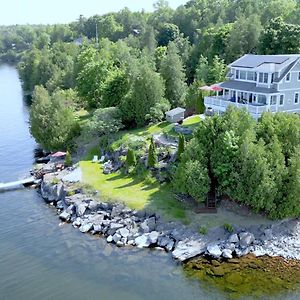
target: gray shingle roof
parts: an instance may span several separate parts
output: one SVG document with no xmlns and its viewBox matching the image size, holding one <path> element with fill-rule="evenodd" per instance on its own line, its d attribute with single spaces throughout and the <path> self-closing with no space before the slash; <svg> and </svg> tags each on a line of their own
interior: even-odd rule
<svg viewBox="0 0 300 300">
<path fill-rule="evenodd" d="M 224 89 L 232 89 L 249 92 L 257 93 L 261 93 L 270 94 L 279 92 L 277 90 L 273 88 L 258 87 L 257 88 L 256 83 L 246 82 L 241 81 L 229 80 L 218 85 Z"/>
<path fill-rule="evenodd" d="M 171 117 L 181 113 L 184 113 L 185 111 L 186 110 L 180 107 L 176 107 L 178 108 L 175 108 L 167 112 L 166 111 L 166 115 L 170 116 Z"/>
<path fill-rule="evenodd" d="M 300 57 L 300 55 L 259 55 L 247 54 L 230 64 L 233 68 L 234 67 L 255 68 L 265 63 L 270 63 L 281 64 L 288 61 L 292 62 L 296 59 Z"/>
<path fill-rule="evenodd" d="M 299 58 L 297 59 L 286 68 L 282 73 L 280 77 L 275 79 L 274 82 L 275 83 L 279 83 L 291 70 L 297 63 L 299 60 Z"/>
</svg>

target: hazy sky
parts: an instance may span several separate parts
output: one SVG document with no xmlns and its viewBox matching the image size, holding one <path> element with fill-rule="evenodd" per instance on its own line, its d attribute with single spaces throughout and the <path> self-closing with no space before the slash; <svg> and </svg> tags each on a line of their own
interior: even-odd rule
<svg viewBox="0 0 300 300">
<path fill-rule="evenodd" d="M 0 0 L 0 25 L 23 24 L 42 24 L 65 23 L 76 20 L 80 14 L 82 14 L 87 17 L 96 14 L 102 14 L 113 11 L 118 11 L 127 6 L 130 10 L 139 11 L 144 8 L 147 12 L 153 10 L 153 4 L 156 0 Z M 175 8 L 182 4 L 186 4 L 187 0 L 168 0 L 171 7 Z"/>
</svg>

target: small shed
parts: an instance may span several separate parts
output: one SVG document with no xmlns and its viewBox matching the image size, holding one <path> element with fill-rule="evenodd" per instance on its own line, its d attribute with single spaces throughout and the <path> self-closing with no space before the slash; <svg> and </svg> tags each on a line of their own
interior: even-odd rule
<svg viewBox="0 0 300 300">
<path fill-rule="evenodd" d="M 184 119 L 184 115 L 186 110 L 180 107 L 178 107 L 166 112 L 166 120 L 171 123 L 175 123 L 180 121 Z"/>
</svg>

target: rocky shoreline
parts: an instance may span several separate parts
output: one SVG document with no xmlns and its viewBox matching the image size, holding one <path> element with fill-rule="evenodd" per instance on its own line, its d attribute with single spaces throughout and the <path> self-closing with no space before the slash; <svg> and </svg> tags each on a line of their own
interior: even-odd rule
<svg viewBox="0 0 300 300">
<path fill-rule="evenodd" d="M 119 203 L 115 204 L 97 201 L 80 190 L 72 189 L 74 182 L 65 181 L 73 169 L 57 172 L 48 173 L 44 175 L 40 188 L 41 194 L 47 203 L 55 205 L 60 219 L 64 222 L 72 223 L 73 227 L 78 229 L 83 233 L 98 234 L 106 239 L 108 243 L 113 243 L 120 247 L 127 246 L 163 250 L 171 253 L 173 258 L 182 262 L 186 261 L 197 256 L 207 256 L 214 259 L 226 260 L 251 254 L 258 256 L 280 256 L 286 259 L 295 259 L 300 260 L 300 220 L 298 219 L 275 222 L 272 226 L 257 225 L 246 228 L 238 228 L 234 225 L 234 232 L 229 233 L 225 228 L 211 228 L 204 236 L 190 226 L 175 222 L 165 222 L 157 213 L 133 210 Z"/>
</svg>

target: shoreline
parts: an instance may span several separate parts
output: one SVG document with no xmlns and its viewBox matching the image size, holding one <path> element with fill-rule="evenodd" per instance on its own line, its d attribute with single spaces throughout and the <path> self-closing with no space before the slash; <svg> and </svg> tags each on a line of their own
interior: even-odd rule
<svg viewBox="0 0 300 300">
<path fill-rule="evenodd" d="M 120 203 L 110 203 L 97 201 L 76 188 L 75 181 L 66 181 L 62 178 L 71 178 L 72 169 L 45 174 L 40 187 L 42 198 L 48 203 L 52 203 L 56 208 L 60 219 L 64 222 L 70 223 L 84 233 L 98 234 L 109 242 L 119 247 L 128 246 L 135 246 L 141 248 L 154 248 L 171 253 L 172 257 L 180 262 L 184 262 L 199 256 L 206 256 L 212 259 L 225 260 L 242 257 L 252 254 L 258 257 L 264 256 L 275 257 L 280 256 L 286 259 L 293 259 L 300 260 L 300 219 L 278 221 L 272 225 L 253 225 L 230 232 L 220 227 L 209 229 L 206 235 L 201 234 L 190 227 L 174 221 L 165 222 L 160 216 L 153 212 L 139 211 L 133 210 Z"/>
</svg>

